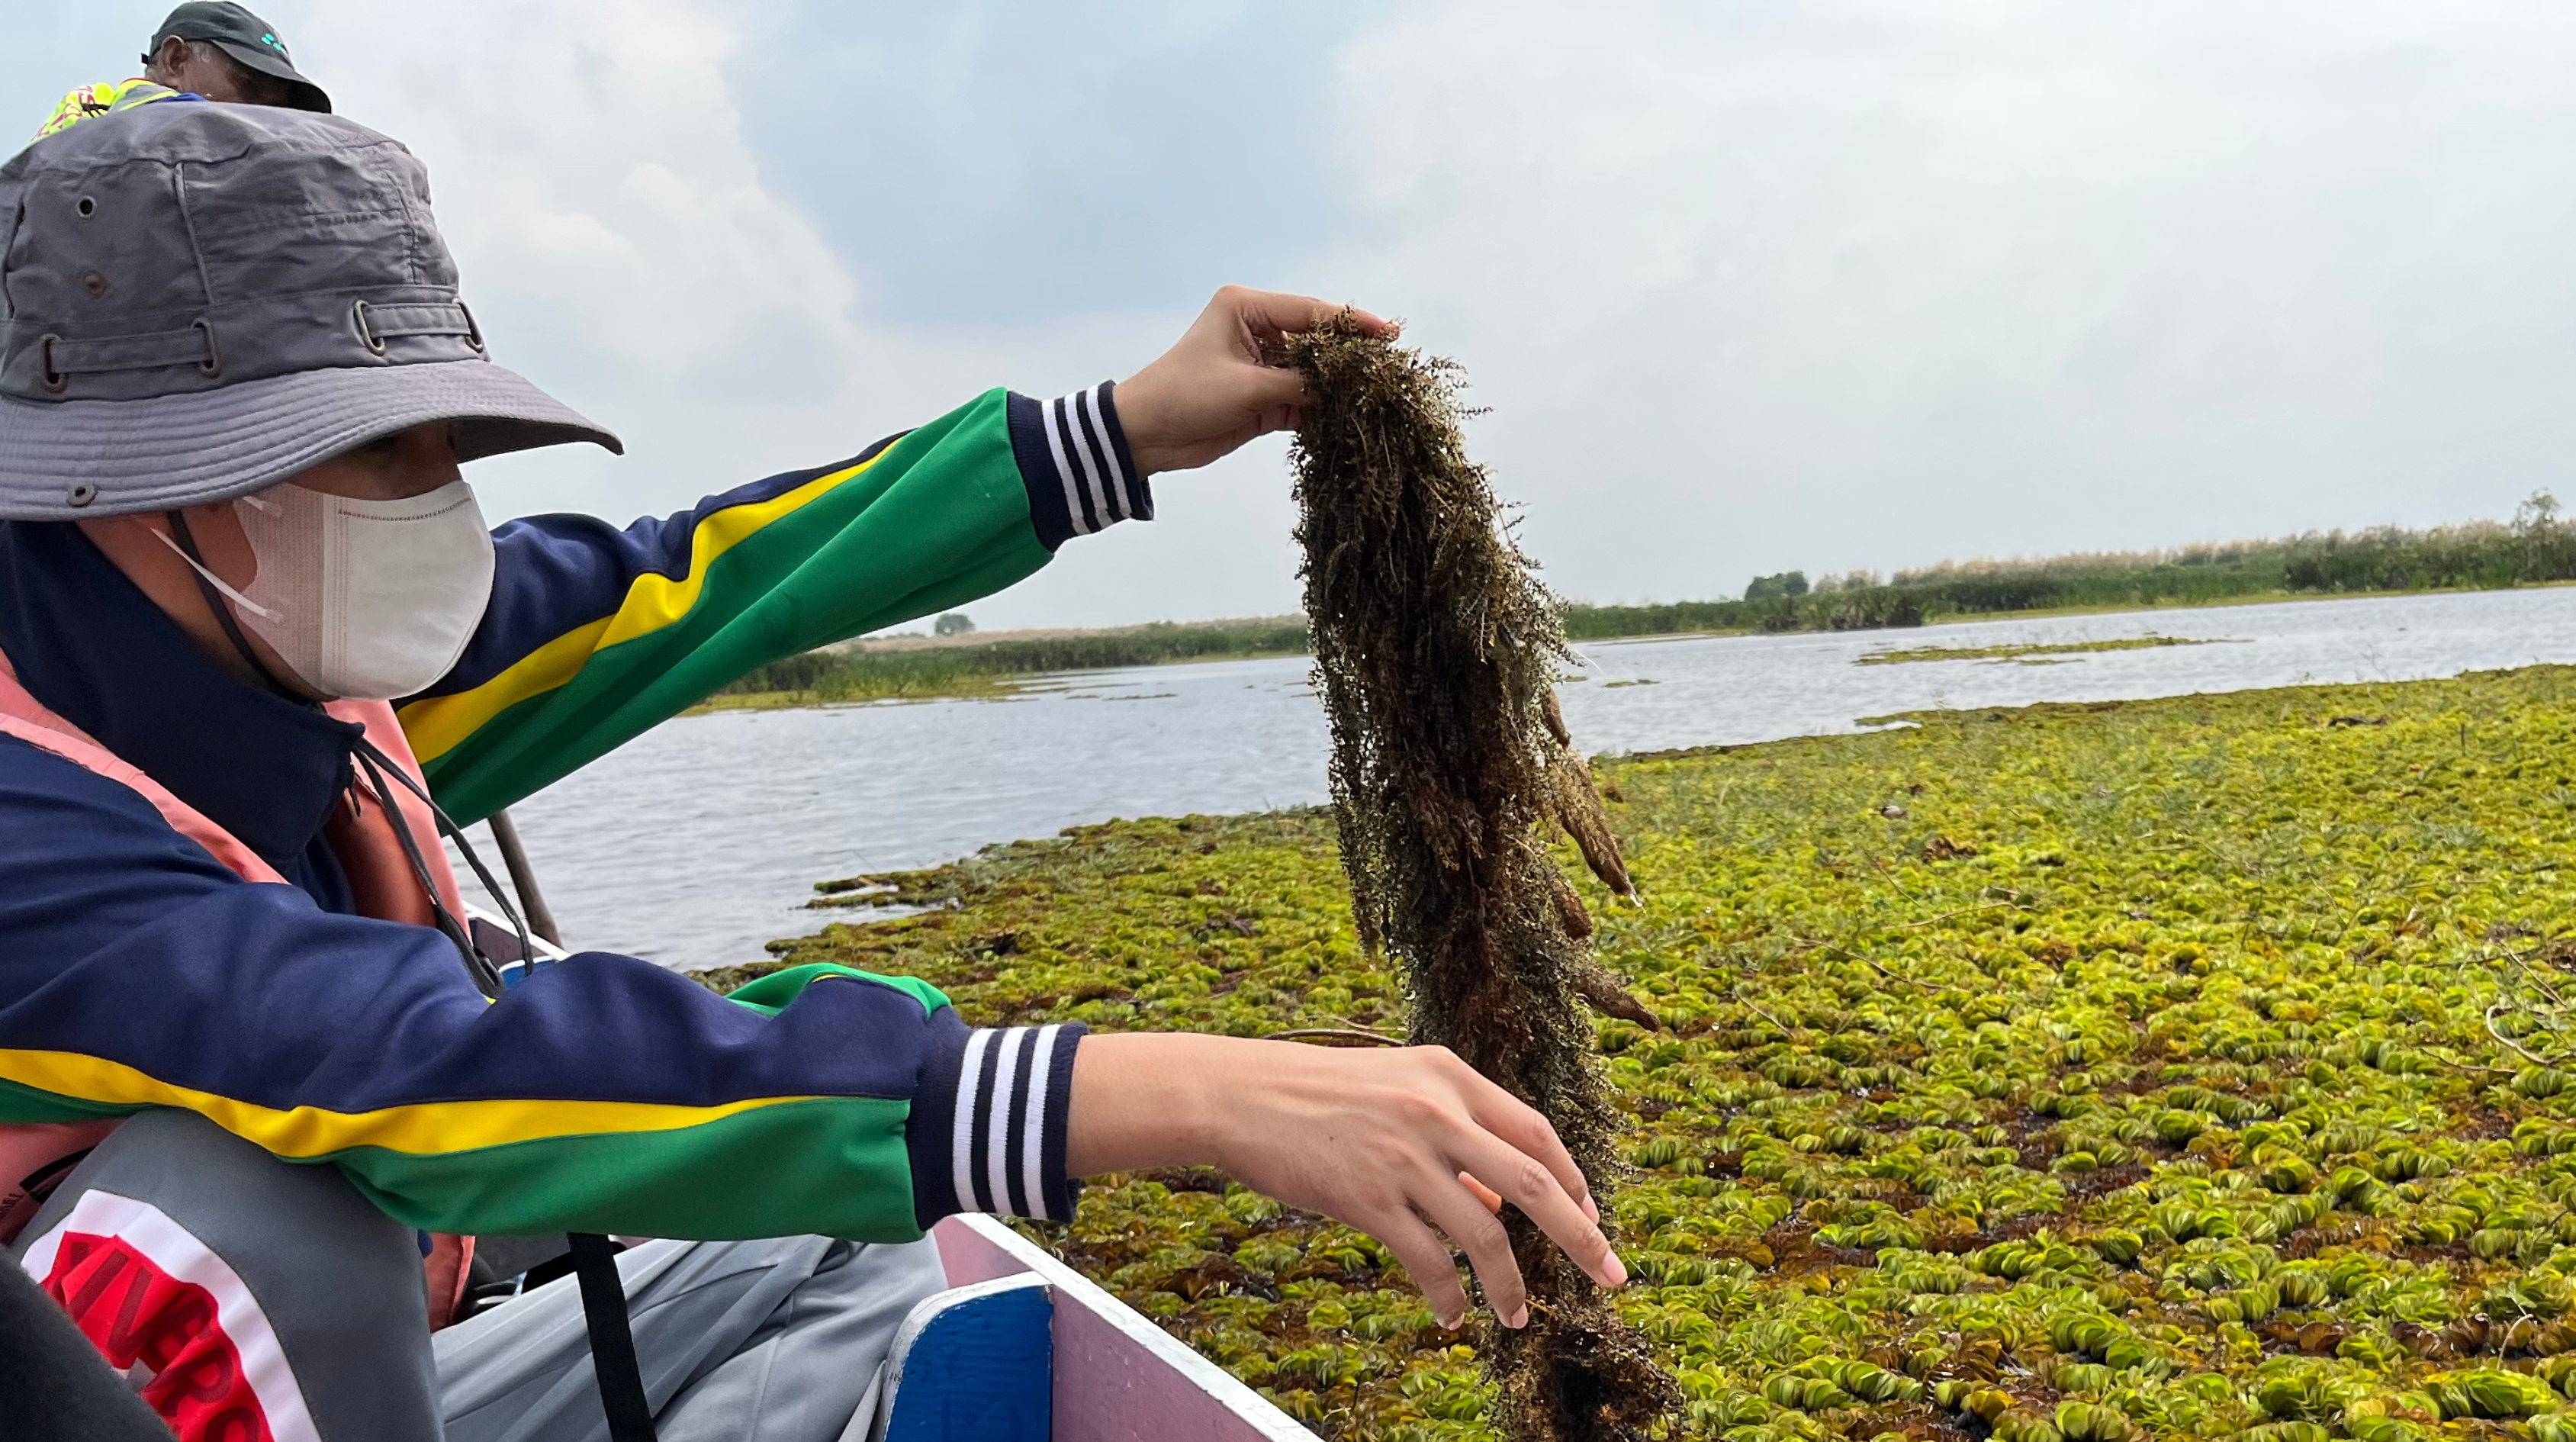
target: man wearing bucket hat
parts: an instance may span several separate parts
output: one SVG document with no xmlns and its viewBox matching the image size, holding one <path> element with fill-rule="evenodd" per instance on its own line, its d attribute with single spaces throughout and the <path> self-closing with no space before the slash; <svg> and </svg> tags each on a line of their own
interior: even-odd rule
<svg viewBox="0 0 2576 1442">
<path fill-rule="evenodd" d="M 37 134 L 40 139 L 90 118 L 149 103 L 192 100 L 270 105 L 327 113 L 333 108 L 326 93 L 297 70 L 284 43 L 266 22 L 240 5 L 193 0 L 174 9 L 155 33 L 142 58 L 143 74 L 128 80 L 80 87 L 66 94 Z"/>
<path fill-rule="evenodd" d="M 620 1256 L 644 1400 L 616 1434 L 829 1441 L 849 1426 L 904 1308 L 940 1281 L 921 1230 L 964 1209 L 1062 1218 L 1084 1173 L 1197 1161 L 1381 1235 L 1450 1323 L 1467 1303 L 1442 1233 L 1466 1251 L 1507 1325 L 1527 1317 L 1518 1273 L 1479 1183 L 1524 1209 L 1605 1285 L 1623 1280 L 1578 1173 L 1542 1118 L 1433 1047 L 1356 1054 L 1226 1038 L 971 1028 L 926 984 L 823 965 L 780 971 L 723 998 L 646 961 L 588 953 L 503 991 L 468 927 L 436 834 L 523 797 L 767 661 L 983 596 L 1036 570 L 1071 539 L 1153 513 L 1149 474 L 1201 465 L 1295 419 L 1303 386 L 1260 356 L 1333 309 L 1305 298 L 1227 289 L 1172 350 L 1127 381 L 1044 402 L 998 390 L 839 462 L 765 479 L 622 531 L 583 516 L 532 517 L 487 532 L 459 462 L 611 434 L 496 363 L 430 220 L 422 169 L 397 143 L 327 114 L 195 103 L 145 106 L 83 122 L 0 166 L 0 1191 L 22 1263 L 184 1438 L 602 1437 L 610 1425 L 569 1281 L 446 1328 L 462 1274 L 422 1271 L 433 1237 L 569 1232 L 748 1241 L 650 1242 Z"/>
</svg>

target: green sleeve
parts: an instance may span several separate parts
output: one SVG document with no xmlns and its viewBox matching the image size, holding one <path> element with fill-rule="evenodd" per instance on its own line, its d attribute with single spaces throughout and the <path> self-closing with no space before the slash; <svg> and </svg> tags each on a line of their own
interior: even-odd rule
<svg viewBox="0 0 2576 1442">
<path fill-rule="evenodd" d="M 997 390 L 844 464 L 775 477 L 711 499 L 689 512 L 617 531 L 586 517 L 532 517 L 496 531 L 495 602 L 463 659 L 442 685 L 398 708 L 403 725 L 441 802 L 461 821 L 479 818 L 552 782 L 763 664 L 972 600 L 1007 587 L 1039 569 L 1053 554 L 1023 477 L 1024 433 L 1015 452 L 1013 405 L 1034 416 L 1036 404 Z"/>
</svg>

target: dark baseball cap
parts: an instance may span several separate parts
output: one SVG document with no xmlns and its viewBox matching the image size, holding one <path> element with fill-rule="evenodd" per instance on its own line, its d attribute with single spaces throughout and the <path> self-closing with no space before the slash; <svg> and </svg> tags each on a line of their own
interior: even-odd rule
<svg viewBox="0 0 2576 1442">
<path fill-rule="evenodd" d="M 166 40 L 171 38 L 212 43 L 235 61 L 254 71 L 288 83 L 290 90 L 289 107 L 328 114 L 333 108 L 327 94 L 295 68 L 284 43 L 266 22 L 241 5 L 193 0 L 174 9 L 153 36 L 143 58 L 147 65 Z"/>
<path fill-rule="evenodd" d="M 461 461 L 578 440 L 618 450 L 617 438 L 489 358 L 485 333 L 459 295 L 457 269 L 432 220 L 425 167 L 399 142 L 338 116 L 248 105 L 152 104 L 94 118 L 34 143 L 0 168 L 0 520 L 62 520 L 210 503 L 258 491 L 332 457 L 417 425 L 446 423 Z"/>
</svg>

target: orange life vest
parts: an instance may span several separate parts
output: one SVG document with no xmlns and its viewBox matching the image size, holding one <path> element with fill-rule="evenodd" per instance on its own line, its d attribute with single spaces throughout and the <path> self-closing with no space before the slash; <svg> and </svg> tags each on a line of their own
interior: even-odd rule
<svg viewBox="0 0 2576 1442">
<path fill-rule="evenodd" d="M 10 735 L 130 789 L 150 803 L 166 822 L 249 883 L 288 885 L 273 867 L 215 822 L 35 699 L 19 681 L 5 653 L 0 653 L 0 734 Z M 434 925 L 434 911 L 385 808 L 352 792 L 345 795 L 326 826 L 327 841 L 344 868 L 361 915 L 418 925 Z M 0 1243 L 14 1238 L 64 1172 L 119 1123 L 0 1125 Z M 463 1296 L 473 1239 L 436 1233 L 425 1261 L 432 1328 L 446 1324 Z M 396 783 L 393 801 L 417 842 L 433 886 L 451 915 L 461 917 L 465 910 L 429 805 Z M 366 739 L 426 790 L 419 765 L 389 702 L 337 700 L 324 708 L 332 717 L 363 726 Z"/>
</svg>

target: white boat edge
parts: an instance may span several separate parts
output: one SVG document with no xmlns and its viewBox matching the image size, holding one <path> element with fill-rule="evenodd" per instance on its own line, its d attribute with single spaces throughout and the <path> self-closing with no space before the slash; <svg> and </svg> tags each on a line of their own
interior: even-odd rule
<svg viewBox="0 0 2576 1442">
<path fill-rule="evenodd" d="M 515 952 L 516 928 L 503 916 L 479 904 L 468 902 L 465 907 L 468 925 L 474 927 L 480 939 L 507 938 L 510 942 L 510 949 Z M 562 961 L 570 954 L 540 936 L 530 933 L 528 938 L 536 963 L 543 964 Z M 501 962 L 499 969 L 503 974 L 523 970 L 523 963 L 514 956 L 511 960 Z"/>
<path fill-rule="evenodd" d="M 944 1218 L 931 1229 L 952 1286 L 1033 1272 L 1051 1285 L 1055 1304 L 1054 1442 L 1131 1442 L 1187 1436 L 1218 1442 L 1317 1442 L 1316 1435 L 1245 1384 L 1162 1330 L 1159 1326 L 997 1219 L 971 1213 Z"/>
</svg>

